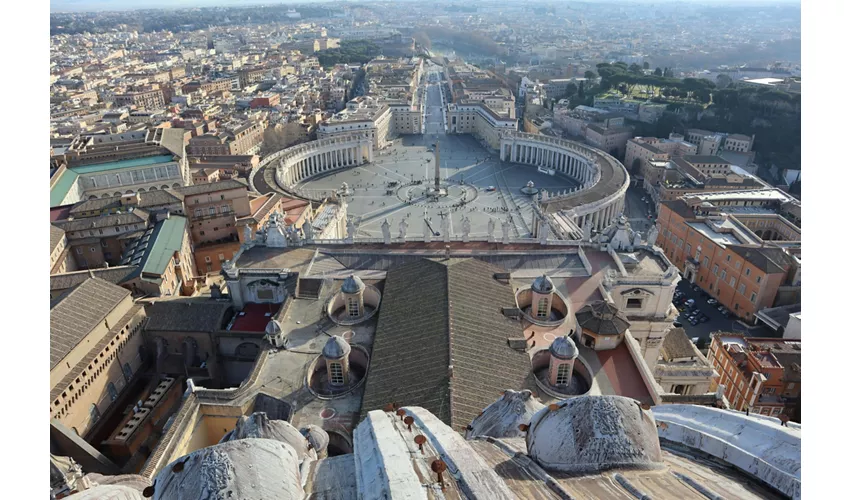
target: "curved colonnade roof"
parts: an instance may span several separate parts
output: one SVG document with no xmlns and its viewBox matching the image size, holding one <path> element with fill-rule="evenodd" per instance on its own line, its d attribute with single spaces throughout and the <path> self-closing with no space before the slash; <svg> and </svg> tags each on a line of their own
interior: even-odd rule
<svg viewBox="0 0 850 500">
<path fill-rule="evenodd" d="M 594 203 L 613 195 L 629 183 L 629 175 L 622 163 L 610 155 L 598 149 L 588 145 L 565 139 L 552 138 L 536 134 L 531 134 L 519 133 L 505 135 L 504 139 L 523 140 L 556 147 L 563 144 L 574 145 L 577 149 L 586 151 L 569 151 L 573 154 L 577 153 L 587 157 L 597 165 L 600 170 L 600 180 L 590 188 L 582 190 L 566 196 L 541 202 L 542 207 L 546 213 L 554 213 L 559 211 L 575 209 L 583 205 Z"/>
</svg>

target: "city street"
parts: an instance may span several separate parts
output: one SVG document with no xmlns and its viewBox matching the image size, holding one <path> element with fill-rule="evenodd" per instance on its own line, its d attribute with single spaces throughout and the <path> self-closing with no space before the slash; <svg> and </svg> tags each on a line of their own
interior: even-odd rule
<svg viewBox="0 0 850 500">
<path fill-rule="evenodd" d="M 647 194 L 641 187 L 631 186 L 627 189 L 626 196 L 626 201 L 624 211 L 624 215 L 629 219 L 632 229 L 647 234 L 648 231 L 655 222 L 655 213 L 654 206 L 651 201 L 648 203 L 641 198 L 648 198 Z M 648 214 L 654 216 L 651 220 L 647 218 Z"/>
</svg>

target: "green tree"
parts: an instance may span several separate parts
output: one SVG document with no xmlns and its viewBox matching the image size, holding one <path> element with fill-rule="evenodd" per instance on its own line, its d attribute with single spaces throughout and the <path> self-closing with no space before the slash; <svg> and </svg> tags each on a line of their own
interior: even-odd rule
<svg viewBox="0 0 850 500">
<path fill-rule="evenodd" d="M 571 82 L 567 84 L 566 89 L 566 97 L 570 97 L 578 92 L 578 86 L 574 83 Z"/>
<path fill-rule="evenodd" d="M 650 66 L 648 62 L 644 61 L 643 64 L 643 69 L 645 70 L 649 70 L 650 68 Z"/>
<path fill-rule="evenodd" d="M 599 76 L 594 72 L 589 70 L 584 73 L 584 77 L 589 80 L 594 80 Z"/>
<path fill-rule="evenodd" d="M 663 72 L 661 68 L 659 67 L 657 67 L 654 71 L 654 75 L 659 77 L 663 76 Z"/>
</svg>

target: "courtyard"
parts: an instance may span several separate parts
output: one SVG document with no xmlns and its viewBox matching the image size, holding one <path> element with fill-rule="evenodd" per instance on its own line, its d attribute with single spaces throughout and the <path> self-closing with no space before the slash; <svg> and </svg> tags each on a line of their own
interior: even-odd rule
<svg viewBox="0 0 850 500">
<path fill-rule="evenodd" d="M 501 223 L 506 220 L 510 223 L 513 238 L 531 237 L 532 197 L 521 192 L 530 180 L 537 187 L 552 192 L 568 191 L 578 186 L 574 180 L 562 175 L 541 173 L 535 167 L 501 162 L 495 152 L 489 152 L 472 135 L 420 135 L 402 136 L 391 145 L 375 153 L 372 163 L 307 179 L 296 187 L 298 191 L 313 198 L 329 197 L 345 183 L 348 187 L 348 214 L 354 221 L 358 237 L 380 237 L 383 220 L 388 220 L 393 237 L 398 235 L 400 221 L 405 220 L 408 226 L 407 236 L 421 236 L 429 229 L 434 237 L 444 229 L 443 218 L 449 217 L 452 234 L 461 235 L 464 220 L 469 220 L 470 237 L 486 237 L 490 220 L 495 223 L 497 237 L 501 236 Z M 438 198 L 428 197 L 426 190 L 434 185 L 435 153 L 434 146 L 439 138 L 441 188 L 445 189 L 445 195 Z"/>
</svg>

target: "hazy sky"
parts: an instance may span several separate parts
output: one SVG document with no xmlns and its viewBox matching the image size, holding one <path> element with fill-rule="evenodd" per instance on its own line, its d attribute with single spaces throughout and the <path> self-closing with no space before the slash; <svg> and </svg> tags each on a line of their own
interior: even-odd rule
<svg viewBox="0 0 850 500">
<path fill-rule="evenodd" d="M 182 8 L 204 6 L 248 6 L 252 5 L 326 3 L 336 3 L 335 0 L 202 0 L 150 0 L 140 3 L 130 0 L 50 0 L 50 12 L 61 12 L 99 11 L 108 10 L 128 10 L 150 8 Z M 624 3 L 669 3 L 673 2 L 698 3 L 705 5 L 734 4 L 799 4 L 801 0 L 578 0 L 584 2 L 594 2 L 603 3 L 607 2 Z M 521 2 L 526 3 L 556 3 L 551 0 L 501 0 L 508 3 Z M 381 0 L 385 1 L 410 2 L 422 0 Z M 456 0 L 456 3 L 478 3 L 465 0 Z M 349 2 L 360 2 L 365 0 L 349 0 Z M 491 4 L 491 0 L 485 2 Z"/>
</svg>

